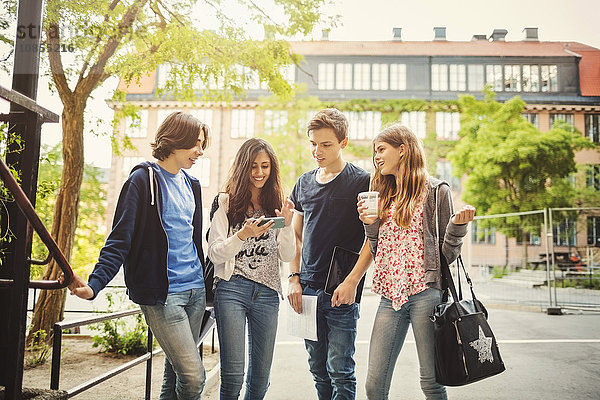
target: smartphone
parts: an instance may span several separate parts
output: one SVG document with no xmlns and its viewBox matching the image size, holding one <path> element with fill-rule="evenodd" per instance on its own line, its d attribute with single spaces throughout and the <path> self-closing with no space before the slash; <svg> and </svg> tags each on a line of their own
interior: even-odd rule
<svg viewBox="0 0 600 400">
<path fill-rule="evenodd" d="M 277 229 L 279 229 L 284 228 L 285 224 L 285 218 L 283 217 L 267 217 L 269 218 L 265 218 L 259 223 L 258 227 L 266 224 L 270 221 L 274 221 L 272 228 Z"/>
</svg>

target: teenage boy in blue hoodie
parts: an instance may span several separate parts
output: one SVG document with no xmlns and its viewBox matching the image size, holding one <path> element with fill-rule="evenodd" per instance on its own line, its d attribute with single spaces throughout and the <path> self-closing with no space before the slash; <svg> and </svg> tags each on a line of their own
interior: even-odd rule
<svg viewBox="0 0 600 400">
<path fill-rule="evenodd" d="M 128 296 L 134 302 L 139 304 L 147 323 L 166 355 L 164 376 L 160 399 L 200 399 L 205 382 L 205 372 L 196 344 L 199 338 L 205 307 L 205 291 L 202 265 L 204 261 L 202 246 L 202 211 L 201 188 L 199 180 L 183 171 L 192 167 L 208 144 L 209 128 L 193 116 L 176 111 L 168 116 L 158 129 L 152 147 L 156 162 L 144 162 L 134 167 L 122 188 L 115 211 L 112 230 L 100 252 L 99 259 L 87 283 L 77 276 L 69 287 L 71 293 L 81 298 L 92 300 L 114 277 L 123 264 Z"/>
</svg>

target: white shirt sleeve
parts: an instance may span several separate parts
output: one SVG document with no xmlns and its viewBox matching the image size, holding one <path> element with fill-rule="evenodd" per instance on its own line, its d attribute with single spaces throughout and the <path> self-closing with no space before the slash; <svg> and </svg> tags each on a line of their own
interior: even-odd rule
<svg viewBox="0 0 600 400">
<path fill-rule="evenodd" d="M 215 265 L 215 271 L 219 277 L 227 279 L 230 277 L 219 276 L 219 270 L 225 266 L 219 264 L 224 264 L 234 259 L 241 249 L 244 242 L 236 235 L 229 236 L 229 222 L 227 216 L 229 197 L 227 194 L 219 194 L 219 207 L 215 213 L 212 220 L 208 239 L 208 257 L 212 260 Z"/>
<path fill-rule="evenodd" d="M 279 259 L 284 262 L 289 262 L 295 257 L 296 253 L 296 243 L 295 234 L 291 223 L 290 225 L 283 228 L 279 231 L 277 237 Z"/>
</svg>

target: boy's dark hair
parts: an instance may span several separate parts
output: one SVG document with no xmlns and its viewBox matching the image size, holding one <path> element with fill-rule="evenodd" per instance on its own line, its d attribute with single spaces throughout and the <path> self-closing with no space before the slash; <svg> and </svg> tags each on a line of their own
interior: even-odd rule
<svg viewBox="0 0 600 400">
<path fill-rule="evenodd" d="M 155 141 L 151 143 L 153 157 L 161 161 L 167 158 L 174 150 L 181 149 L 189 149 L 195 146 L 201 131 L 204 133 L 204 141 L 201 148 L 204 149 L 208 146 L 209 138 L 209 127 L 198 119 L 191 115 L 180 112 L 173 112 L 162 122 L 155 135 Z"/>
<path fill-rule="evenodd" d="M 333 108 L 328 108 L 320 111 L 310 120 L 307 126 L 307 133 L 310 134 L 314 130 L 326 128 L 331 128 L 334 132 L 339 143 L 347 137 L 348 129 L 348 121 L 345 115 L 337 109 Z"/>
</svg>

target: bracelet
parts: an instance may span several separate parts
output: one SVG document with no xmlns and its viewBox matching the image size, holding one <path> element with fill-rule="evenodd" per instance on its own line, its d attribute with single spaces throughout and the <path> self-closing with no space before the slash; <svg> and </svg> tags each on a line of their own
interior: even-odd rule
<svg viewBox="0 0 600 400">
<path fill-rule="evenodd" d="M 300 273 L 298 272 L 293 272 L 288 275 L 288 279 L 289 279 L 295 276 L 300 276 Z"/>
</svg>

